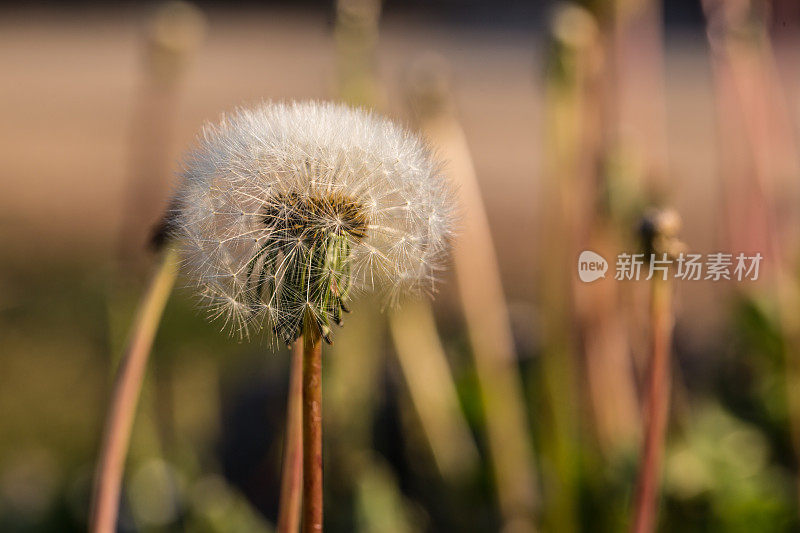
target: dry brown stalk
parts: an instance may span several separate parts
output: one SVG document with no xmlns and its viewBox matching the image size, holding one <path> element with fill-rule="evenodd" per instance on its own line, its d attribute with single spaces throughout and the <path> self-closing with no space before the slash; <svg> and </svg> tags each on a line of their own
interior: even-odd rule
<svg viewBox="0 0 800 533">
<path fill-rule="evenodd" d="M 164 256 L 141 303 L 132 332 L 115 380 L 110 406 L 105 425 L 102 448 L 96 474 L 90 517 L 90 530 L 94 533 L 111 533 L 115 530 L 124 464 L 130 439 L 135 413 L 149 355 L 158 326 L 177 274 L 177 253 L 169 248 Z"/>
</svg>

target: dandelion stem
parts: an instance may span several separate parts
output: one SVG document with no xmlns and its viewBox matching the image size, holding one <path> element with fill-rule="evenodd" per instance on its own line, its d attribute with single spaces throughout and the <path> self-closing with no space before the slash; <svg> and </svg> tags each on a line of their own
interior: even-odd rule
<svg viewBox="0 0 800 533">
<path fill-rule="evenodd" d="M 654 278 L 651 287 L 651 309 L 650 313 L 652 350 L 646 395 L 645 416 L 645 439 L 643 444 L 634 502 L 634 519 L 630 528 L 633 533 L 646 533 L 654 530 L 656 518 L 658 491 L 669 405 L 671 379 L 669 357 L 671 346 L 672 317 L 671 312 L 671 286 L 669 281 Z"/>
<path fill-rule="evenodd" d="M 302 386 L 303 400 L 302 404 L 303 440 L 303 517 L 302 532 L 307 533 L 322 531 L 323 502 L 322 477 L 322 380 L 321 337 L 317 321 L 306 312 L 303 326 L 303 373 Z"/>
<path fill-rule="evenodd" d="M 277 529 L 279 533 L 296 533 L 299 527 L 302 496 L 303 448 L 303 370 L 304 344 L 302 336 L 293 345 L 287 406 L 286 431 L 283 458 L 280 503 Z"/>
<path fill-rule="evenodd" d="M 158 326 L 177 274 L 177 253 L 168 248 L 140 305 L 130 339 L 118 369 L 104 431 L 102 448 L 95 479 L 90 520 L 90 530 L 94 533 L 112 533 L 115 529 L 124 463 L 129 443 L 135 412 L 148 358 Z"/>
</svg>

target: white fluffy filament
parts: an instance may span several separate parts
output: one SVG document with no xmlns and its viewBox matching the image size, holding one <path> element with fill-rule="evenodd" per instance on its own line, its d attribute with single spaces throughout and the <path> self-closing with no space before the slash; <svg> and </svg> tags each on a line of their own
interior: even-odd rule
<svg viewBox="0 0 800 533">
<path fill-rule="evenodd" d="M 285 342 L 292 342 L 306 313 L 316 318 L 324 336 L 330 323 L 340 323 L 339 314 L 354 289 L 381 289 L 391 303 L 404 291 L 431 292 L 449 246 L 454 220 L 454 196 L 430 150 L 421 139 L 387 120 L 370 113 L 336 104 L 308 102 L 287 104 L 267 103 L 253 109 L 241 109 L 222 117 L 220 124 L 204 126 L 195 149 L 187 155 L 172 214 L 173 235 L 180 241 L 186 268 L 210 305 L 211 315 L 222 319 L 231 330 L 244 337 L 250 325 L 269 325 Z"/>
</svg>

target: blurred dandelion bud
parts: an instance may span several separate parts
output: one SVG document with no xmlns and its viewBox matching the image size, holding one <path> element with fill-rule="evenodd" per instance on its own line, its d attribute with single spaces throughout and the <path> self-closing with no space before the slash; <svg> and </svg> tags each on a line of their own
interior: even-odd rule
<svg viewBox="0 0 800 533">
<path fill-rule="evenodd" d="M 169 1 L 157 7 L 150 20 L 147 29 L 148 52 L 149 64 L 157 81 L 166 84 L 174 83 L 179 76 L 190 54 L 197 48 L 205 36 L 207 23 L 205 15 L 199 8 L 189 2 L 179 1 Z"/>
<path fill-rule="evenodd" d="M 593 44 L 597 38 L 599 32 L 596 20 L 589 10 L 576 4 L 570 3 L 564 3 L 557 6 L 552 15 L 551 30 L 555 41 L 570 49 L 582 49 Z"/>
<path fill-rule="evenodd" d="M 681 227 L 680 215 L 672 208 L 661 209 L 651 208 L 646 211 L 639 224 L 639 232 L 644 250 L 649 258 L 650 253 L 661 254 L 666 254 L 671 257 L 676 257 L 685 251 L 685 244 L 678 239 L 678 233 Z"/>
<path fill-rule="evenodd" d="M 264 104 L 254 109 L 241 109 L 222 117 L 220 124 L 204 126 L 196 148 L 187 155 L 171 218 L 171 233 L 180 243 L 186 268 L 211 306 L 213 316 L 222 318 L 233 332 L 246 336 L 250 326 L 268 325 L 283 342 L 293 343 L 311 323 L 329 343 L 332 324 L 339 324 L 354 290 L 382 288 L 391 302 L 403 291 L 432 292 L 436 276 L 447 254 L 454 221 L 454 198 L 436 160 L 422 140 L 381 117 L 341 105 L 313 103 Z"/>
<path fill-rule="evenodd" d="M 600 40 L 601 36 L 597 21 L 588 9 L 572 3 L 556 4 L 550 19 L 550 41 L 548 63 L 548 69 L 550 80 L 560 86 L 559 91 L 567 90 L 572 91 L 583 83 L 601 74 L 604 58 Z"/>
</svg>

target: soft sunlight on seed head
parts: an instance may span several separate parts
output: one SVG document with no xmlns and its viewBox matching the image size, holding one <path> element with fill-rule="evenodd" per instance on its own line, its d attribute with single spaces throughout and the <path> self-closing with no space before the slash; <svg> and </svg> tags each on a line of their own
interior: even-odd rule
<svg viewBox="0 0 800 533">
<path fill-rule="evenodd" d="M 453 230 L 455 203 L 453 194 L 429 148 L 417 136 L 372 113 L 335 104 L 310 102 L 286 104 L 266 103 L 254 109 L 241 109 L 223 116 L 218 125 L 205 125 L 195 148 L 187 156 L 170 223 L 171 231 L 182 247 L 185 266 L 211 308 L 211 315 L 239 336 L 247 336 L 250 327 L 267 324 L 281 340 L 290 343 L 301 334 L 303 317 L 312 317 L 328 342 L 331 323 L 339 324 L 354 290 L 380 289 L 392 303 L 404 292 L 433 292 L 436 274 L 443 268 Z"/>
</svg>

